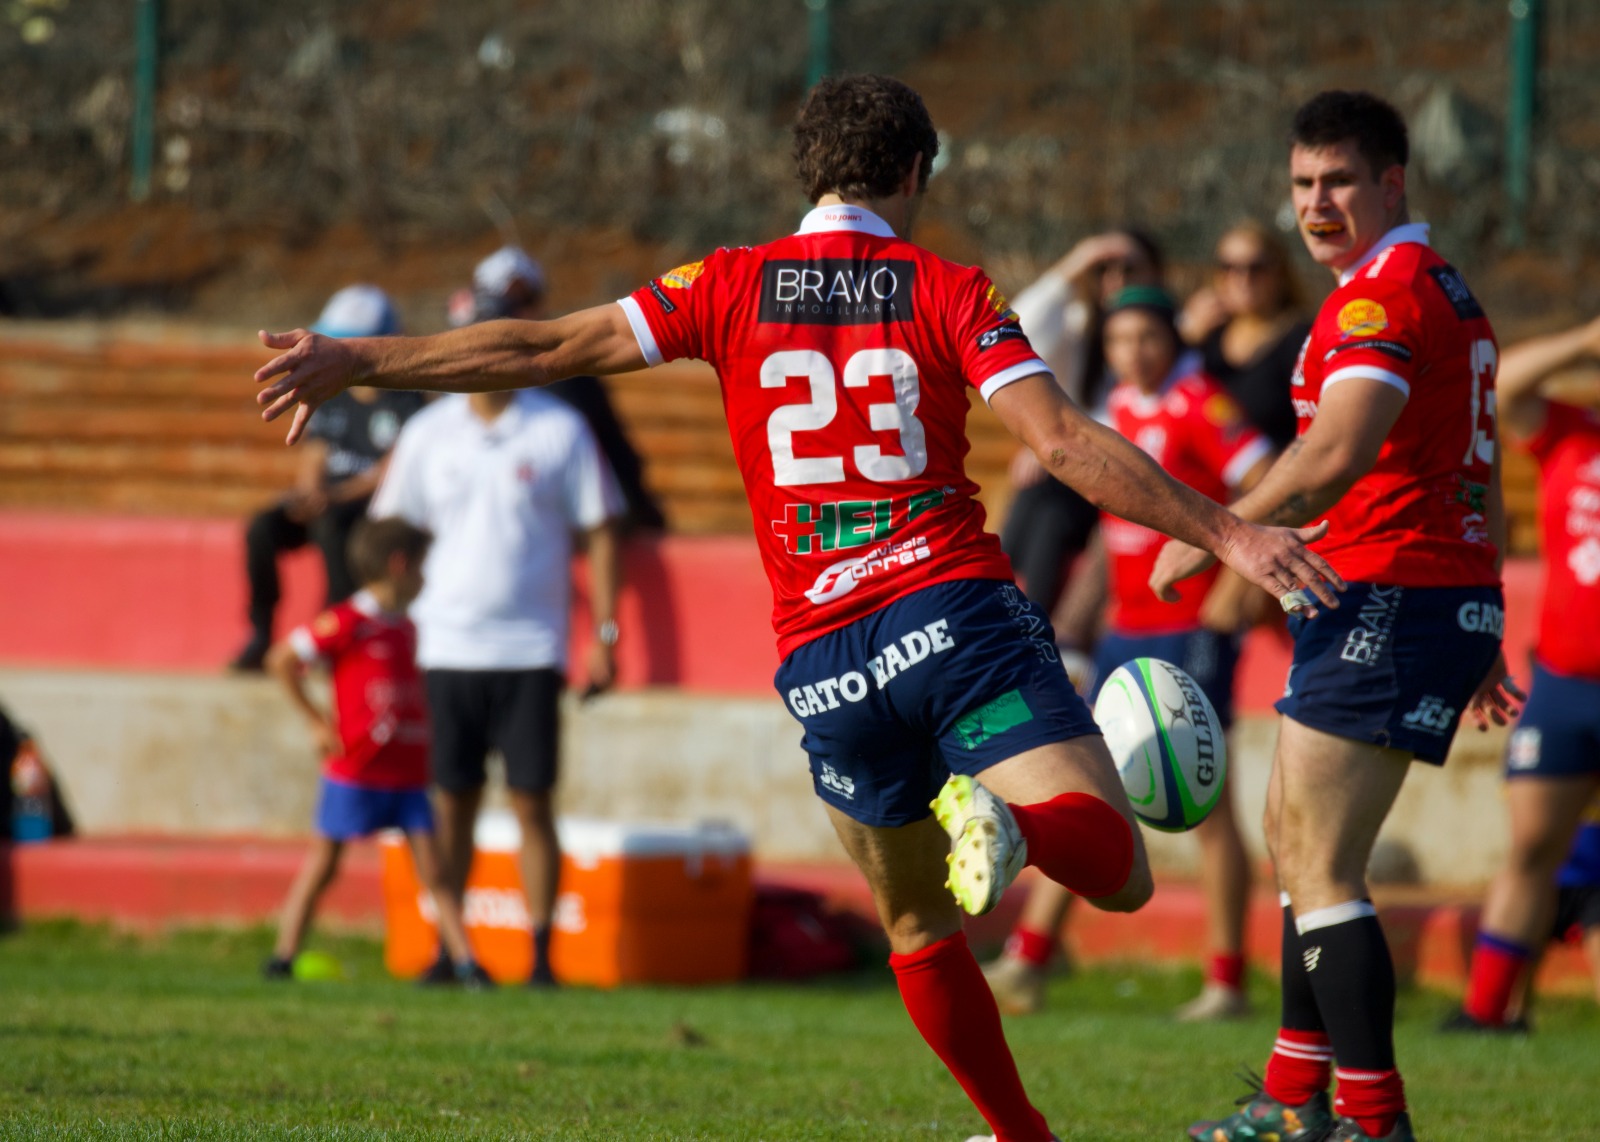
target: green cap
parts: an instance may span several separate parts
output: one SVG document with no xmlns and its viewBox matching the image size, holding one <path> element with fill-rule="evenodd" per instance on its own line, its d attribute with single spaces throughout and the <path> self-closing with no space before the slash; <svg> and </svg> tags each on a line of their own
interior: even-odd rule
<svg viewBox="0 0 1600 1142">
<path fill-rule="evenodd" d="M 1154 311 L 1169 322 L 1174 320 L 1176 312 L 1176 304 L 1170 294 L 1160 287 L 1145 285 L 1126 286 L 1114 296 L 1106 311 L 1107 316 L 1121 310 L 1138 308 Z"/>
</svg>

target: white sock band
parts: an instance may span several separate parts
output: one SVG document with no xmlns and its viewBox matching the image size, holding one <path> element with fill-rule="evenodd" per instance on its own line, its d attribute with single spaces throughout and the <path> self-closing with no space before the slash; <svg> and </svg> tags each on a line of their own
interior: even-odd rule
<svg viewBox="0 0 1600 1142">
<path fill-rule="evenodd" d="M 1369 900 L 1353 900 L 1306 913 L 1296 918 L 1296 927 L 1299 934 L 1304 935 L 1311 931 L 1332 926 L 1367 917 L 1376 917 L 1375 906 Z"/>
<path fill-rule="evenodd" d="M 1279 901 L 1280 907 L 1287 908 L 1291 906 L 1291 900 L 1289 894 L 1285 891 L 1280 891 L 1279 896 Z"/>
</svg>

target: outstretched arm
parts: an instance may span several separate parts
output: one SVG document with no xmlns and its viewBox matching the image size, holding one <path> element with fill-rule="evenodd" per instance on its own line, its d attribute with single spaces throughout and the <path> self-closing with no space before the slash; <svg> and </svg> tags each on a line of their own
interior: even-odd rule
<svg viewBox="0 0 1600 1142">
<path fill-rule="evenodd" d="M 292 410 L 295 414 L 286 441 L 296 443 L 315 408 L 353 383 L 377 388 L 455 392 L 494 391 L 532 387 L 577 374 L 608 374 L 645 368 L 647 364 L 621 307 L 610 303 L 544 322 L 509 320 L 491 321 L 431 336 L 332 339 L 301 329 L 281 334 L 259 333 L 263 345 L 283 351 L 254 374 L 257 382 L 270 382 L 256 396 L 268 422 Z"/>
<path fill-rule="evenodd" d="M 1217 503 L 1172 478 L 1136 446 L 1084 414 L 1063 395 L 1048 374 L 1040 373 L 1009 384 L 995 393 L 989 403 L 1004 424 L 1035 453 L 1049 472 L 1105 511 L 1170 535 L 1212 554 L 1277 597 L 1303 586 L 1329 607 L 1337 607 L 1336 593 L 1344 583 L 1327 563 L 1304 546 L 1325 534 L 1325 527 L 1295 531 L 1247 524 Z"/>
</svg>

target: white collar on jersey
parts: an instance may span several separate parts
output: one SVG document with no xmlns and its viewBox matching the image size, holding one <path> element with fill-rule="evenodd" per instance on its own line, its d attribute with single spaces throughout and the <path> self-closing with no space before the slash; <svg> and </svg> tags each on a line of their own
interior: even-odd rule
<svg viewBox="0 0 1600 1142">
<path fill-rule="evenodd" d="M 895 238 L 896 234 L 882 218 L 863 207 L 847 204 L 836 204 L 813 208 L 804 218 L 797 233 L 802 235 L 815 233 L 845 231 L 857 232 L 885 238 Z"/>
<path fill-rule="evenodd" d="M 392 619 L 399 616 L 385 610 L 369 590 L 361 589 L 351 596 L 350 601 L 352 608 L 361 614 L 369 618 L 380 619 Z"/>
<path fill-rule="evenodd" d="M 1393 246 L 1404 243 L 1418 243 L 1425 246 L 1429 245 L 1429 223 L 1409 223 L 1395 227 L 1388 232 L 1356 263 L 1341 273 L 1339 280 L 1341 286 L 1352 280 L 1360 270 L 1385 250 Z"/>
</svg>

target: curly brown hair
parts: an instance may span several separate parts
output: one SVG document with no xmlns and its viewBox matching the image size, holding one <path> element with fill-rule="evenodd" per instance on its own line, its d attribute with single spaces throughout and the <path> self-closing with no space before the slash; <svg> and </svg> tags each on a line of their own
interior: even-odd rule
<svg viewBox="0 0 1600 1142">
<path fill-rule="evenodd" d="M 853 198 L 885 198 L 892 194 L 920 154 L 919 190 L 925 189 L 931 165 L 940 148 L 937 134 L 921 97 L 910 86 L 889 77 L 871 74 L 825 78 L 812 89 L 800 110 L 794 128 L 794 154 L 798 176 L 811 203 L 830 192 Z"/>
</svg>

